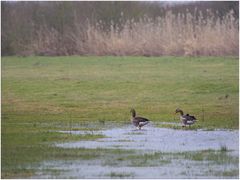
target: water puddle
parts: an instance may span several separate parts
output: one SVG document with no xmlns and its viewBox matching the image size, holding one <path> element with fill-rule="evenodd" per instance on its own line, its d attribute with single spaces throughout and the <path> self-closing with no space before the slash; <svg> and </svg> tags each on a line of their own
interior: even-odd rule
<svg viewBox="0 0 240 180">
<path fill-rule="evenodd" d="M 225 147 L 229 150 L 233 150 L 234 152 L 238 154 L 238 146 L 239 148 L 238 139 L 238 131 L 222 130 L 209 131 L 199 130 L 177 130 L 165 128 L 157 128 L 153 126 L 148 126 L 141 130 L 136 130 L 132 127 L 128 126 L 129 127 L 116 128 L 104 130 L 96 131 L 73 131 L 70 133 L 77 134 L 101 134 L 106 136 L 106 138 L 102 138 L 98 140 L 92 141 L 83 141 L 71 142 L 56 144 L 56 146 L 66 148 L 88 148 L 92 149 L 99 148 L 113 148 L 141 150 L 145 150 L 167 152 L 194 151 L 212 149 L 216 150 L 220 150 L 221 147 Z M 69 131 L 61 131 L 65 133 L 69 133 Z"/>
<path fill-rule="evenodd" d="M 130 126 L 102 130 L 90 131 L 61 131 L 62 133 L 83 134 L 101 134 L 107 137 L 95 140 L 69 142 L 65 143 L 58 143 L 53 146 L 64 148 L 75 148 L 80 154 L 84 153 L 82 148 L 85 148 L 90 155 L 89 159 L 83 158 L 77 156 L 73 159 L 69 159 L 62 157 L 62 159 L 48 160 L 42 162 L 37 172 L 32 178 L 85 178 L 134 178 L 205 178 L 239 178 L 238 145 L 239 131 L 221 130 L 210 131 L 198 130 L 178 130 L 163 128 L 157 128 L 152 125 L 148 125 L 141 130 L 136 130 Z M 95 157 L 91 158 L 91 152 L 100 155 Z M 221 152 L 221 147 L 226 147 L 228 151 Z M 202 150 L 209 150 L 203 152 Z"/>
<path fill-rule="evenodd" d="M 116 178 L 120 179 L 125 178 L 135 178 L 140 179 L 145 178 L 149 179 L 172 178 L 176 179 L 177 178 L 202 178 L 206 179 L 215 178 L 238 178 L 239 176 L 235 174 L 229 177 L 224 175 L 224 172 L 233 172 L 237 170 L 237 165 L 233 166 L 228 164 L 223 165 L 221 164 L 212 164 L 206 161 L 204 162 L 188 161 L 190 160 L 178 159 L 180 160 L 175 160 L 168 164 L 161 164 L 154 166 L 126 166 L 120 165 L 116 166 L 110 165 L 105 165 L 100 162 L 102 161 L 95 160 L 97 161 L 92 160 L 88 161 L 81 160 L 63 161 L 60 160 L 56 161 L 48 161 L 43 163 L 42 166 L 50 170 L 59 170 L 59 173 L 46 173 L 39 171 L 40 172 L 31 178 L 46 178 L 77 179 L 81 178 L 82 179 L 86 178 L 97 179 L 103 178 L 107 179 L 112 178 Z"/>
</svg>

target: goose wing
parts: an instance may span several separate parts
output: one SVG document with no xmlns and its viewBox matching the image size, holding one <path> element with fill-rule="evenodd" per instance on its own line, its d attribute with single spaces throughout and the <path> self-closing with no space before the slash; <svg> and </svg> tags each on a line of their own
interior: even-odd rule
<svg viewBox="0 0 240 180">
<path fill-rule="evenodd" d="M 141 127 L 149 123 L 149 120 L 145 118 L 141 117 L 136 117 L 132 119 L 132 121 L 133 125 Z"/>
<path fill-rule="evenodd" d="M 187 118 L 187 120 L 194 121 L 196 120 L 195 116 L 193 116 L 189 115 Z"/>
<path fill-rule="evenodd" d="M 184 115 L 183 114 L 182 119 L 184 124 L 188 124 L 189 125 L 193 124 L 196 120 L 197 119 L 193 116 L 191 116 L 188 114 Z"/>
<path fill-rule="evenodd" d="M 141 117 L 135 117 L 135 121 L 136 120 L 139 122 L 145 122 L 150 121 L 148 119 Z"/>
<path fill-rule="evenodd" d="M 190 116 L 192 119 L 197 120 L 195 116 Z"/>
<path fill-rule="evenodd" d="M 187 114 L 183 116 L 186 120 L 191 121 L 196 120 L 195 116 L 192 116 L 188 114 Z"/>
<path fill-rule="evenodd" d="M 139 127 L 141 127 L 149 123 L 149 120 L 145 118 L 140 117 L 136 117 L 136 118 L 138 122 Z"/>
</svg>

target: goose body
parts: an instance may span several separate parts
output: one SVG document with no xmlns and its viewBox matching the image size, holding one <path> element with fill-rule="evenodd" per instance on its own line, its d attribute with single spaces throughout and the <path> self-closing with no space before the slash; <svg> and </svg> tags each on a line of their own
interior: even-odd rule
<svg viewBox="0 0 240 180">
<path fill-rule="evenodd" d="M 195 117 L 196 116 L 192 116 L 188 114 L 185 114 L 185 116 L 182 110 L 178 108 L 179 109 L 176 109 L 175 113 L 180 113 L 180 120 L 182 121 L 184 128 L 186 125 L 190 125 L 189 126 L 195 123 L 197 120 Z"/>
<path fill-rule="evenodd" d="M 141 127 L 149 123 L 149 120 L 145 118 L 141 117 L 136 117 L 136 111 L 134 109 L 130 109 L 132 110 L 130 111 L 132 115 L 131 120 L 133 125 L 140 129 L 141 129 Z"/>
</svg>

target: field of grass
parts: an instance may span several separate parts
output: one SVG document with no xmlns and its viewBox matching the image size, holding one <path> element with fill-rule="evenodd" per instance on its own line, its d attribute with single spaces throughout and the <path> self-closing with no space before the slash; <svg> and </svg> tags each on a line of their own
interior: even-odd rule
<svg viewBox="0 0 240 180">
<path fill-rule="evenodd" d="M 84 128 L 91 129 L 104 128 L 108 123 L 125 124 L 130 123 L 130 108 L 134 107 L 139 115 L 147 117 L 153 122 L 179 122 L 178 117 L 173 114 L 177 106 L 190 114 L 194 114 L 199 120 L 196 127 L 213 129 L 217 128 L 238 129 L 238 94 L 239 90 L 238 77 L 238 58 L 206 57 L 92 57 L 76 57 L 2 57 L 2 119 L 1 123 L 2 133 L 2 177 L 15 177 L 31 175 L 31 171 L 25 169 L 25 164 L 31 164 L 60 153 L 47 144 L 56 141 L 67 141 L 79 139 L 87 139 L 102 138 L 91 134 L 83 136 L 53 132 L 52 130 L 71 130 Z"/>
</svg>

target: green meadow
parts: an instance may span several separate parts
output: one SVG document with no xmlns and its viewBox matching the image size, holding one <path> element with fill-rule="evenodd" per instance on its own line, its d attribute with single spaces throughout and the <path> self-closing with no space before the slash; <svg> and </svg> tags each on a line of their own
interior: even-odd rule
<svg viewBox="0 0 240 180">
<path fill-rule="evenodd" d="M 228 129 L 238 129 L 239 123 L 238 100 L 239 96 L 238 71 L 238 58 L 230 57 L 85 57 L 73 56 L 69 57 L 3 57 L 1 61 L 2 75 L 1 130 L 2 154 L 2 178 L 23 177 L 31 176 L 34 172 L 25 167 L 48 158 L 66 158 L 78 156 L 71 150 L 63 150 L 48 145 L 54 142 L 61 142 L 73 140 L 91 140 L 102 137 L 94 134 L 81 135 L 65 134 L 53 130 L 99 129 L 117 125 L 130 124 L 130 109 L 135 108 L 138 115 L 146 117 L 154 123 L 169 122 L 179 122 L 178 115 L 174 114 L 176 108 L 181 108 L 185 113 L 194 114 L 198 121 L 192 128 L 210 129 L 212 130 L 221 128 Z M 109 176 L 114 177 L 114 172 Z"/>
</svg>

